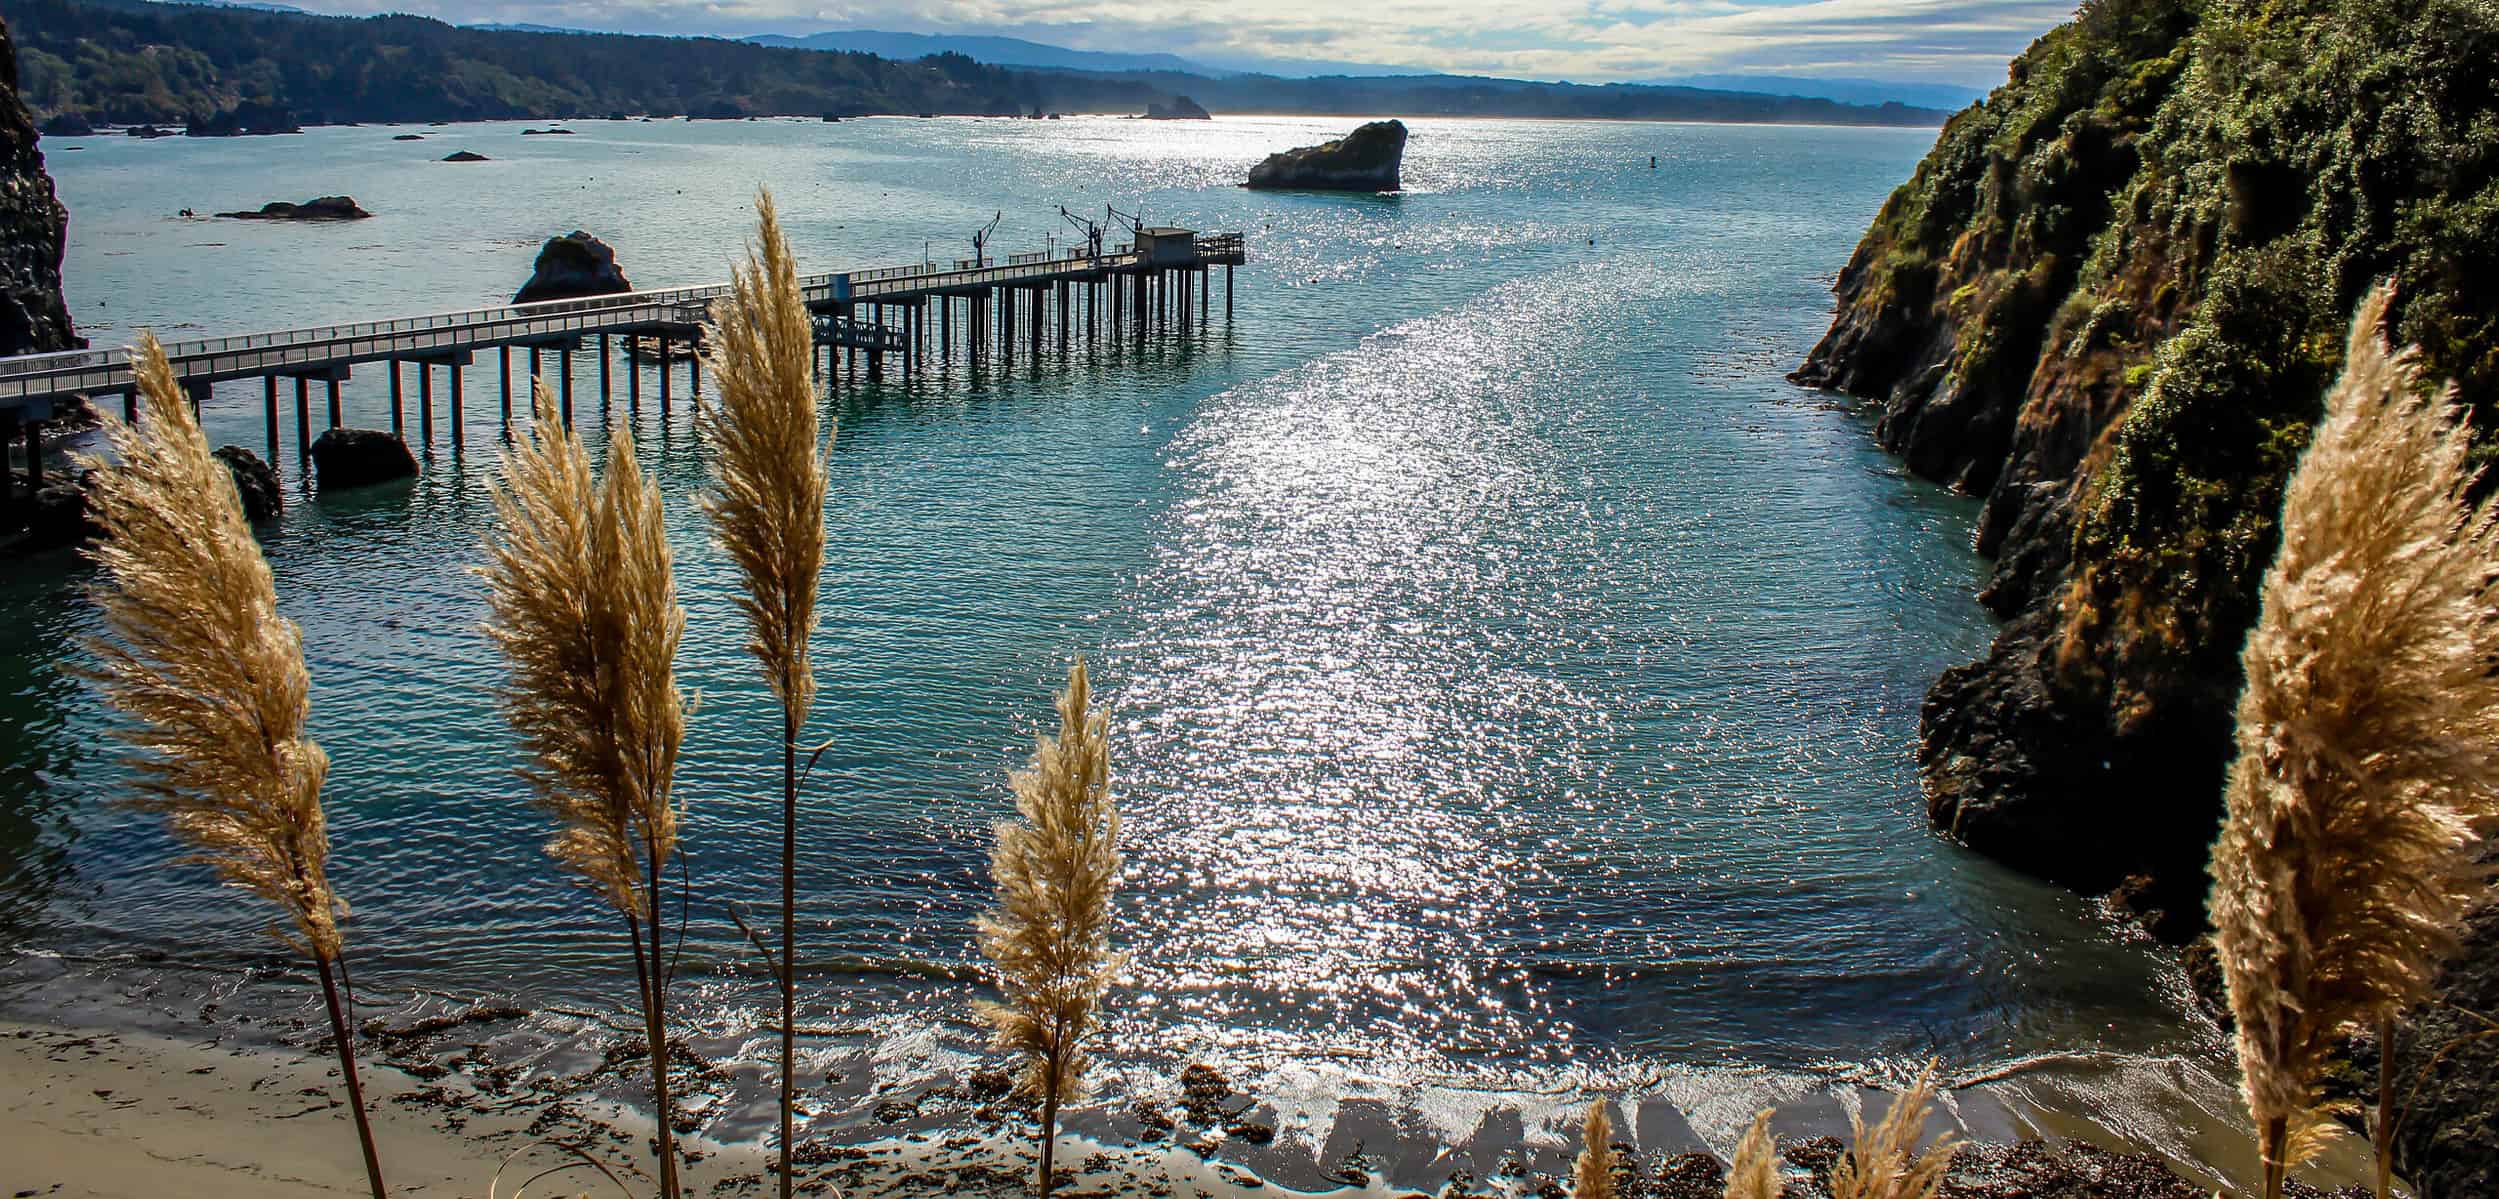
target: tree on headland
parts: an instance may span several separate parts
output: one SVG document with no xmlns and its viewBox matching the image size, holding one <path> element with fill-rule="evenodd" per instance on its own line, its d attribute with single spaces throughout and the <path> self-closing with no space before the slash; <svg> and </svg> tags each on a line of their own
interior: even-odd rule
<svg viewBox="0 0 2499 1199">
<path fill-rule="evenodd" d="M 487 630 L 509 668 L 502 706 L 535 763 L 522 772 L 558 829 L 546 845 L 547 854 L 587 882 L 623 919 L 631 943 L 650 1068 L 661 1195 L 678 1196 L 665 1002 L 670 963 L 662 918 L 665 869 L 677 845 L 679 815 L 672 789 L 686 716 L 672 666 L 684 626 L 657 485 L 640 472 L 630 432 L 619 429 L 612 440 L 604 479 L 595 486 L 583 444 L 560 419 L 543 382 L 533 379 L 533 417 L 506 455 L 494 495 L 501 531 L 487 543 L 490 616 Z"/>
<path fill-rule="evenodd" d="M 260 895 L 284 911 L 288 923 L 270 931 L 314 962 L 372 1196 L 386 1194 L 341 995 L 346 907 L 327 878 L 329 843 L 321 796 L 329 759 L 306 733 L 309 681 L 299 628 L 278 614 L 272 574 L 248 525 L 229 468 L 212 454 L 156 338 L 145 333 L 131 354 L 144 410 L 135 425 L 104 417 L 114 462 L 90 460 L 96 483 L 92 512 L 102 536 L 87 552 L 106 576 L 94 593 L 108 634 L 88 643 L 100 663 L 90 671 L 108 702 L 137 722 L 120 736 L 135 748 L 135 806 L 163 815 L 176 836 L 225 882 Z"/>
<path fill-rule="evenodd" d="M 2448 390 L 2428 392 L 2411 351 L 2390 351 L 2384 331 L 2393 292 L 2382 285 L 2362 304 L 2351 328 L 2344 372 L 2285 492 L 2280 551 L 2264 580 L 2261 616 L 2242 653 L 2246 677 L 2226 794 L 2227 820 L 2214 850 L 2212 911 L 2243 1073 L 2243 1094 L 2257 1127 L 2266 1199 L 2281 1195 L 2287 1173 L 2317 1149 L 2334 1113 L 2321 1084 L 2347 1036 L 2374 1030 L 2381 1064 L 2375 1131 L 2380 1196 L 2391 1190 L 2395 1018 L 2430 995 L 2438 968 L 2456 946 L 2465 912 L 2488 893 L 2488 872 L 2475 862 L 2479 825 L 2499 818 L 2499 525 L 2488 502 L 2473 499 L 2472 435 Z"/>
<path fill-rule="evenodd" d="M 1089 1043 L 1098 1029 L 1100 1000 L 1126 958 L 1109 947 L 1111 904 L 1121 860 L 1116 848 L 1119 820 L 1107 775 L 1107 719 L 1092 710 L 1087 672 L 1081 659 L 1070 668 L 1067 689 L 1058 696 L 1059 733 L 1039 738 L 1031 763 L 1010 778 L 1021 821 L 999 825 L 991 869 L 998 905 L 978 921 L 979 947 L 992 964 L 1000 1001 L 977 1003 L 975 1012 L 992 1027 L 997 1045 L 1025 1059 L 1021 1088 L 1041 1104 L 1037 1195 L 1051 1190 L 1057 1118 L 1063 1104 L 1082 1098 Z"/>
</svg>

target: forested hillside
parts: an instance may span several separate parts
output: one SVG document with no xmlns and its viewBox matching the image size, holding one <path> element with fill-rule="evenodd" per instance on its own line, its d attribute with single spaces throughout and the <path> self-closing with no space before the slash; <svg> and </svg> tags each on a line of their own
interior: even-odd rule
<svg viewBox="0 0 2499 1199">
<path fill-rule="evenodd" d="M 1219 112 L 1536 116 L 1886 124 L 1936 124 L 1944 114 L 1894 105 L 1876 107 L 1688 88 L 1568 85 L 1451 77 L 1293 79 L 1247 76 L 1212 79 L 1177 73 L 1102 73 L 994 67 L 952 53 L 901 63 L 866 54 L 782 48 L 728 40 L 460 28 L 427 18 L 393 15 L 359 19 L 135 0 L 0 0 L 0 11 L 17 38 L 24 98 L 39 119 L 69 114 L 97 123 L 179 123 L 281 111 L 301 123 L 545 118 L 631 114 L 707 116 L 935 113 L 1021 115 L 1042 111 L 1142 113 L 1148 104 L 1187 94 Z"/>
</svg>

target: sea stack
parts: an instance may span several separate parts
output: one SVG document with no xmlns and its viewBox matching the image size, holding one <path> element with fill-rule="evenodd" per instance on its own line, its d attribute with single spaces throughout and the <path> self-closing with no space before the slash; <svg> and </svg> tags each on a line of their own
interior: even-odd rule
<svg viewBox="0 0 2499 1199">
<path fill-rule="evenodd" d="M 1244 186 L 1252 188 L 1389 192 L 1401 190 L 1401 164 L 1408 133 L 1401 121 L 1391 120 L 1363 125 L 1345 137 L 1316 146 L 1299 148 L 1272 155 L 1252 169 Z"/>
<path fill-rule="evenodd" d="M 1162 120 L 1211 120 L 1211 113 L 1188 96 L 1176 96 L 1170 106 L 1149 101 L 1145 119 Z M 1035 117 L 1043 115 L 1036 109 Z"/>
<path fill-rule="evenodd" d="M 566 235 L 547 240 L 536 259 L 532 276 L 512 298 L 515 304 L 606 295 L 632 291 L 633 287 L 616 263 L 614 252 L 606 243 L 584 231 L 576 230 Z"/>
</svg>

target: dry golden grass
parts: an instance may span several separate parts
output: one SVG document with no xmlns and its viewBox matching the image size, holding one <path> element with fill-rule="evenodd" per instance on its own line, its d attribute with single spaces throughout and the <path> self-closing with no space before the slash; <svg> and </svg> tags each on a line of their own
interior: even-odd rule
<svg viewBox="0 0 2499 1199">
<path fill-rule="evenodd" d="M 730 293 L 715 302 L 703 357 L 715 375 L 716 403 L 698 419 L 718 459 L 716 489 L 703 501 L 719 540 L 740 572 L 746 588 L 738 601 L 751 623 L 750 650 L 761 664 L 793 730 L 804 724 L 815 690 L 808 649 L 824 557 L 827 439 L 820 428 L 813 362 L 813 327 L 799 287 L 797 269 L 769 190 L 758 195 L 759 230 L 748 261 L 734 269 Z"/>
<path fill-rule="evenodd" d="M 2476 823 L 2499 817 L 2499 587 L 2499 529 L 2488 506 L 2471 502 L 2470 434 L 2447 393 L 2429 394 L 2410 353 L 2390 353 L 2382 331 L 2392 292 L 2382 286 L 2364 302 L 2352 327 L 2345 370 L 2285 495 L 2280 552 L 2264 582 L 2262 614 L 2242 653 L 2247 681 L 2237 715 L 2238 754 L 2228 775 L 2226 824 L 2214 852 L 2211 912 L 2230 994 L 2245 1093 L 2267 1166 L 2266 1194 L 2279 1194 L 2286 1171 L 2313 1152 L 2330 1116 L 2318 1083 L 2342 1039 L 2424 999 L 2470 905 L 2487 892 L 2487 875 L 2472 862 Z"/>
<path fill-rule="evenodd" d="M 1724 1199 L 1780 1199 L 1784 1186 L 1779 1167 L 1777 1151 L 1769 1126 L 1774 1111 L 1765 1109 L 1757 1113 L 1752 1124 L 1737 1146 L 1730 1164 Z"/>
<path fill-rule="evenodd" d="M 586 454 L 578 438 L 556 418 L 544 382 L 533 381 L 533 419 L 506 458 L 495 496 L 501 534 L 487 543 L 488 633 L 505 657 L 509 674 L 502 706 L 535 761 L 525 772 L 539 805 L 557 822 L 547 853 L 590 883 L 622 915 L 632 939 L 651 1070 L 662 1193 L 677 1193 L 665 1038 L 667 974 L 660 891 L 679 830 L 673 783 L 686 713 L 672 670 L 686 615 L 677 601 L 658 488 L 639 471 L 629 431 L 615 434 L 604 479 L 594 487 Z"/>
<path fill-rule="evenodd" d="M 1002 1001 L 978 1003 L 975 1011 L 992 1027 L 996 1045 L 1025 1059 L 1022 1087 L 1043 1104 L 1040 1193 L 1049 1191 L 1056 1116 L 1062 1104 L 1081 1098 L 1088 1059 L 1085 1045 L 1097 1029 L 1099 1002 L 1125 959 L 1110 949 L 1111 901 L 1121 862 L 1116 846 L 1119 821 L 1107 774 L 1107 721 L 1090 710 L 1089 678 L 1080 659 L 1070 670 L 1068 688 L 1058 697 L 1059 733 L 1039 739 L 1032 762 L 1010 778 L 1022 821 L 1000 825 L 991 867 L 998 906 L 978 920 L 979 946 L 991 962 Z"/>
<path fill-rule="evenodd" d="M 272 931 L 314 960 L 335 960 L 341 949 L 341 903 L 327 877 L 328 838 L 320 797 L 329 761 L 305 730 L 309 684 L 298 627 L 277 613 L 273 577 L 244 516 L 229 469 L 212 455 L 153 335 L 144 335 L 134 353 L 145 411 L 135 426 L 104 418 L 114 463 L 87 462 L 98 469 L 93 511 L 103 536 L 87 551 L 109 580 L 93 592 L 109 635 L 91 642 L 107 701 L 137 721 L 120 734 L 136 748 L 137 805 L 164 815 L 175 832 L 223 881 L 265 897 L 285 912 L 290 928 Z"/>
<path fill-rule="evenodd" d="M 1852 1116 L 1853 1143 L 1831 1172 L 1830 1189 L 1833 1199 L 1931 1199 L 1937 1193 L 1953 1152 L 1954 1138 L 1949 1134 L 1938 1137 L 1922 1156 L 1916 1151 L 1935 1094 L 1934 1082 L 1937 1066 L 1931 1062 L 1909 1090 L 1896 1097 L 1885 1117 L 1869 1130 L 1858 1117 Z"/>
<path fill-rule="evenodd" d="M 1583 1147 L 1574 1163 L 1571 1199 L 1614 1199 L 1612 1129 L 1604 1100 L 1600 1098 L 1591 1103 L 1583 1122 Z"/>
<path fill-rule="evenodd" d="M 176 836 L 224 882 L 265 897 L 286 915 L 271 933 L 310 957 L 316 965 L 372 1195 L 385 1194 L 335 973 L 344 948 L 340 922 L 347 909 L 326 875 L 329 844 L 321 796 L 329 759 L 306 733 L 309 683 L 299 628 L 278 614 L 272 573 L 249 528 L 229 469 L 211 453 L 156 337 L 145 333 L 131 353 L 144 410 L 137 424 L 103 420 L 114 461 L 85 460 L 97 472 L 93 508 L 101 537 L 88 551 L 107 581 L 93 590 L 107 633 L 87 643 L 99 662 L 90 672 L 111 705 L 134 719 L 117 733 L 133 747 L 134 805 L 163 815 Z"/>
<path fill-rule="evenodd" d="M 740 571 L 745 590 L 738 601 L 752 627 L 749 645 L 782 707 L 782 830 L 780 951 L 771 961 L 780 995 L 780 1084 L 778 1193 L 786 1199 L 792 1192 L 795 1032 L 797 745 L 815 690 L 809 650 L 825 547 L 826 439 L 820 437 L 811 320 L 769 190 L 758 194 L 759 231 L 748 261 L 734 271 L 730 294 L 716 302 L 705 351 L 717 379 L 718 403 L 697 418 L 715 449 L 718 480 L 704 504 L 718 539 Z"/>
</svg>

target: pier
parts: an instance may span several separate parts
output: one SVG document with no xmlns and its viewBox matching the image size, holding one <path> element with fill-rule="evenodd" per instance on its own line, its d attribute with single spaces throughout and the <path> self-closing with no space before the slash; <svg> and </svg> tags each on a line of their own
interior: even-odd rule
<svg viewBox="0 0 2499 1199">
<path fill-rule="evenodd" d="M 578 388 L 594 388 L 597 403 L 613 403 L 619 347 L 625 364 L 624 400 L 639 411 L 647 366 L 656 365 L 656 401 L 664 411 L 675 404 L 675 381 L 683 375 L 688 403 L 700 402 L 701 364 L 694 351 L 712 302 L 729 291 L 720 284 L 165 343 L 168 361 L 197 412 L 226 383 L 257 382 L 269 461 L 278 465 L 290 406 L 297 459 L 307 458 L 317 430 L 343 424 L 341 388 L 355 368 L 379 364 L 389 371 L 390 430 L 406 438 L 413 398 L 418 451 L 429 452 L 434 442 L 437 367 L 442 369 L 450 447 L 462 449 L 469 375 L 486 355 L 502 423 L 508 429 L 517 402 L 526 414 L 529 376 L 545 378 L 569 424 Z M 1131 243 L 1097 253 L 1086 247 L 809 276 L 800 282 L 814 325 L 821 377 L 833 387 L 931 371 L 1001 369 L 1087 344 L 1187 330 L 1212 317 L 1214 267 L 1223 268 L 1221 305 L 1227 318 L 1232 308 L 1232 270 L 1245 261 L 1243 236 L 1140 226 Z M 127 349 L 113 348 L 0 358 L 0 447 L 23 438 L 32 487 L 40 485 L 44 425 L 76 403 L 118 404 L 126 419 L 136 416 L 135 380 Z M 592 378 L 576 380 L 576 355 L 594 346 Z M 0 508 L 18 497 L 0 493 Z"/>
</svg>

